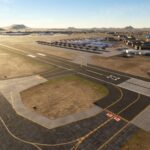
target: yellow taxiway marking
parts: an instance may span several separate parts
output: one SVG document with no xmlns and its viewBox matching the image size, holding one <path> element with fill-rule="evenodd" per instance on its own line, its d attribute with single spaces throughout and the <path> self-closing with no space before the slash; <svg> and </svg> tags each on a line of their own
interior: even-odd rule
<svg viewBox="0 0 150 150">
<path fill-rule="evenodd" d="M 122 100 L 120 99 L 122 99 L 124 95 L 122 90 L 120 89 L 122 88 L 120 88 L 116 86 L 115 86 L 120 92 L 120 97 L 114 102 L 105 108 L 106 109 L 107 109 L 114 105 L 120 101 Z"/>
<path fill-rule="evenodd" d="M 63 143 L 55 144 L 48 144 L 34 143 L 23 140 L 19 138 L 12 134 L 10 130 L 8 129 L 6 125 L 2 119 L 1 117 L 0 119 L 1 121 L 7 130 L 10 135 L 11 135 L 16 139 L 21 141 L 25 143 L 31 144 L 38 148 L 38 150 L 40 150 L 38 146 L 44 146 L 51 147 L 65 145 L 74 143 L 78 142 L 77 143 L 72 149 L 73 150 L 77 150 L 77 149 L 81 144 L 85 140 L 90 136 L 96 132 L 98 130 L 108 123 L 111 119 L 112 121 L 112 118 L 111 118 L 107 120 L 103 123 L 98 126 L 98 127 L 94 129 L 84 136 L 81 137 L 75 140 Z M 107 143 L 115 136 L 118 134 L 116 134 L 108 140 Z M 136 100 L 136 102 L 138 98 L 139 100 L 139 94 L 138 97 Z M 118 114 L 121 112 L 122 112 L 121 110 Z"/>
<path fill-rule="evenodd" d="M 108 140 L 100 146 L 97 150 L 100 150 L 106 146 L 107 146 L 108 143 L 116 137 L 118 136 L 116 135 L 119 135 L 124 129 L 128 127 L 129 123 L 128 123 L 123 127 L 110 138 L 108 139 L 110 140 Z"/>
<path fill-rule="evenodd" d="M 113 119 L 113 115 L 109 120 L 106 121 L 102 124 L 86 135 L 85 136 L 80 138 L 78 142 L 71 150 L 77 150 L 79 146 L 83 143 L 83 141 L 93 134 L 94 133 L 99 129 L 101 128 L 111 120 Z M 120 118 L 127 122 L 127 124 L 117 132 L 108 140 L 102 145 L 100 147 L 98 150 L 102 149 L 105 145 L 106 145 L 116 136 L 121 132 L 130 124 L 129 121 L 119 116 Z M 118 115 L 122 112 L 126 110 L 127 108 L 131 106 L 131 104 L 129 104 L 126 108 L 122 110 L 118 113 L 115 115 Z M 140 97 L 140 94 L 138 94 L 138 96 L 134 102 L 133 104 L 132 102 L 132 106 L 136 101 L 138 101 Z"/>
<path fill-rule="evenodd" d="M 112 120 L 112 118 L 111 118 L 107 120 L 103 123 L 98 126 L 98 127 L 91 131 L 87 134 L 84 136 L 80 138 L 78 138 L 78 141 L 76 145 L 72 147 L 72 149 L 70 150 L 77 150 L 78 148 L 83 142 L 84 141 L 98 130 L 108 123 L 108 122 Z"/>
<path fill-rule="evenodd" d="M 138 95 L 136 99 L 134 99 L 136 100 L 131 103 L 126 107 L 119 112 L 119 114 L 120 114 L 127 109 L 134 104 L 139 100 L 141 95 L 138 93 Z"/>
<path fill-rule="evenodd" d="M 75 140 L 64 143 L 56 144 L 48 144 L 34 143 L 23 140 L 19 138 L 12 134 L 10 130 L 9 130 L 4 122 L 0 116 L 0 119 L 3 124 L 7 130 L 10 135 L 16 139 L 25 143 L 30 144 L 34 146 L 39 150 L 42 150 L 37 146 L 57 146 L 69 144 L 73 143 L 78 142 L 72 149 L 72 150 L 74 149 L 76 150 L 84 140 L 85 140 L 99 129 L 101 128 L 111 120 L 113 118 L 111 118 L 103 123 L 103 124 L 100 125 L 96 128 L 84 136 Z M 113 105 L 119 101 L 120 101 L 123 96 L 122 90 L 119 88 L 114 84 L 100 79 L 93 77 L 92 76 L 81 73 L 78 73 L 84 75 L 84 76 L 88 76 L 95 79 L 106 82 L 107 83 L 111 84 L 116 87 L 120 90 L 121 94 L 120 98 L 112 104 L 110 105 Z M 110 141 L 124 129 L 126 127 L 124 127 L 119 131 L 104 144 L 106 144 Z M 0 44 L 2 46 L 13 49 L 23 52 L 25 51 L 23 51 L 18 49 L 3 45 Z M 56 64 L 52 63 L 47 62 L 49 61 L 43 60 L 41 61 L 45 61 L 47 63 L 52 64 L 56 66 Z M 64 69 L 64 68 L 66 69 L 65 67 L 59 66 L 60 67 Z M 67 68 L 67 70 L 71 70 L 69 69 Z M 107 70 L 106 72 L 108 72 Z"/>
<path fill-rule="evenodd" d="M 13 134 L 11 132 L 6 125 L 2 118 L 0 116 L 0 120 L 7 131 L 13 138 L 17 140 L 27 144 L 32 145 L 38 149 L 39 150 L 40 150 L 42 149 L 38 147 L 35 143 L 29 142 L 17 137 Z"/>
<path fill-rule="evenodd" d="M 52 147 L 60 146 L 74 143 L 78 140 L 75 140 L 67 142 L 56 144 L 44 144 L 31 142 L 24 140 L 16 136 L 10 131 L 2 118 L 1 116 L 0 119 L 0 120 L 7 131 L 13 138 L 24 143 L 32 145 L 39 148 L 39 146 Z"/>
<path fill-rule="evenodd" d="M 90 78 L 96 79 L 96 80 L 105 82 L 106 83 L 110 84 L 119 90 L 120 94 L 120 97 L 114 102 L 105 108 L 104 110 L 108 110 L 107 109 L 115 104 L 120 101 L 123 97 L 123 93 L 120 87 L 119 87 L 112 83 L 106 81 L 92 76 L 82 73 L 78 72 L 78 74 L 80 74 L 84 76 L 86 76 Z"/>
</svg>

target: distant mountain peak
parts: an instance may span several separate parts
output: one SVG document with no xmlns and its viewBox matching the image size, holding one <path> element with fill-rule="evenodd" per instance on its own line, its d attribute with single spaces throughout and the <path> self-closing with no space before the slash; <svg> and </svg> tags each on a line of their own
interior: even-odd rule
<svg viewBox="0 0 150 150">
<path fill-rule="evenodd" d="M 22 24 L 16 24 L 9 26 L 8 29 L 13 30 L 21 30 L 29 28 L 28 27 Z"/>
<path fill-rule="evenodd" d="M 71 30 L 76 30 L 76 28 L 74 27 L 69 27 L 66 29 Z"/>
<path fill-rule="evenodd" d="M 133 30 L 135 28 L 131 26 L 127 26 L 127 27 L 124 28 L 128 30 Z"/>
<path fill-rule="evenodd" d="M 2 28 L 0 28 L 0 31 L 4 31 L 4 29 Z"/>
</svg>

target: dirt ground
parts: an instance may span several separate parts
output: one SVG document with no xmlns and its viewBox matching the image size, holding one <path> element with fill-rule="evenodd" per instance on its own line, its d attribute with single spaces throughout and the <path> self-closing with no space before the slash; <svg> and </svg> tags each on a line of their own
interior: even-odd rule
<svg viewBox="0 0 150 150">
<path fill-rule="evenodd" d="M 142 56 L 138 56 L 133 58 L 125 58 L 117 56 L 109 58 L 104 58 L 97 56 L 93 56 L 91 60 L 91 63 L 95 65 L 119 71 L 131 74 L 138 76 L 143 76 L 141 77 L 149 78 L 150 80 L 150 76 L 146 73 L 149 71 L 150 71 L 150 58 L 145 56 L 146 57 Z"/>
<path fill-rule="evenodd" d="M 0 43 L 12 46 L 16 48 L 17 48 L 28 51 L 29 50 L 37 50 L 42 53 L 45 53 L 50 54 L 69 59 L 74 60 L 76 60 L 76 58 L 79 58 L 81 54 L 77 51 L 69 51 L 65 49 L 52 47 L 40 45 L 35 42 L 39 40 L 46 41 L 52 41 L 64 39 L 84 38 L 95 37 L 105 37 L 108 35 L 104 34 L 95 34 L 91 33 L 93 34 L 79 34 L 67 35 L 61 34 L 50 36 L 46 36 L 42 35 L 42 36 L 37 35 L 21 36 L 0 36 Z M 91 56 L 89 56 L 93 58 L 89 58 L 89 63 L 91 63 L 95 65 L 104 67 L 108 68 L 127 73 L 131 74 L 148 78 L 150 78 L 150 77 L 147 73 L 149 70 L 150 72 L 150 61 L 149 57 L 140 57 L 130 58 L 116 57 L 106 58 L 98 56 L 93 56 L 95 55 Z"/>
<path fill-rule="evenodd" d="M 96 100 L 100 99 L 108 94 L 108 93 L 107 89 L 103 86 L 83 78 L 77 76 L 71 75 L 52 80 L 40 85 L 27 90 L 21 93 L 22 99 L 23 99 L 23 103 L 29 108 L 33 110 L 33 107 L 37 107 L 35 111 L 51 119 L 60 117 L 86 110 L 86 109 L 91 107 Z"/>
<path fill-rule="evenodd" d="M 150 133 L 146 132 L 142 130 L 139 131 L 130 138 L 127 143 L 125 143 L 121 150 L 150 150 L 150 143 L 149 141 L 150 137 Z"/>
<path fill-rule="evenodd" d="M 0 79 L 3 79 L 17 77 L 30 75 L 34 74 L 48 70 L 51 70 L 55 68 L 51 66 L 50 65 L 46 65 L 42 63 L 40 63 L 34 60 L 27 57 L 26 57 L 12 53 L 8 51 L 7 50 L 0 47 Z"/>
<path fill-rule="evenodd" d="M 77 57 L 76 51 L 66 51 L 65 49 L 52 47 L 40 45 L 35 42 L 40 40 L 45 41 L 54 41 L 66 39 L 82 38 L 97 37 L 103 37 L 107 35 L 103 34 L 96 34 L 91 33 L 93 34 L 75 34 L 69 35 L 61 34 L 49 36 L 45 35 L 38 35 L 20 36 L 0 36 L 0 43 L 15 47 L 23 50 L 37 50 L 41 52 L 54 55 L 68 59 L 75 59 L 73 58 Z"/>
</svg>

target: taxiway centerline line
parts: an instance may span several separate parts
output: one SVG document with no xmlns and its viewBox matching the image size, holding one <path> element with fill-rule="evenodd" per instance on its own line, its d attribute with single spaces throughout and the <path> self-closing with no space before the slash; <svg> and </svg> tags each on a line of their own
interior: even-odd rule
<svg viewBox="0 0 150 150">
<path fill-rule="evenodd" d="M 139 101 L 141 95 L 138 93 L 138 95 L 136 99 L 126 107 L 119 112 L 119 114 L 120 114 L 130 107 L 130 106 L 134 105 L 137 101 Z"/>
<path fill-rule="evenodd" d="M 116 88 L 120 91 L 121 95 L 119 99 L 114 102 L 105 108 L 106 109 L 110 108 L 111 107 L 120 101 L 122 100 L 120 99 L 122 99 L 124 95 L 122 90 L 120 90 L 122 89 L 116 86 Z"/>
<path fill-rule="evenodd" d="M 92 78 L 99 81 L 103 81 L 104 82 L 112 85 L 120 91 L 121 95 L 119 99 L 118 99 L 114 102 L 105 108 L 104 110 L 108 110 L 107 109 L 115 104 L 121 100 L 123 96 L 123 92 L 122 92 L 121 88 L 120 88 L 114 84 L 101 79 L 99 79 L 95 77 L 82 73 L 78 72 L 78 74 L 80 74 L 84 76 L 86 76 L 90 78 Z"/>
<path fill-rule="evenodd" d="M 83 137 L 79 138 L 74 141 L 69 142 L 65 143 L 57 144 L 53 145 L 47 144 L 33 143 L 31 144 L 35 144 L 39 146 L 49 146 L 47 147 L 53 146 L 57 146 L 69 144 L 74 143 L 78 141 L 81 141 L 82 138 L 82 140 L 88 137 L 99 129 L 106 124 L 108 123 L 106 122 L 108 122 L 112 119 L 105 121 L 105 122 L 90 132 Z M 23 141 L 25 140 L 20 139 Z M 28 142 L 26 141 L 25 141 L 26 143 Z M 7 129 L 9 130 L 8 127 Z M 31 143 L 30 141 L 29 143 Z M 2 119 L 2 118 L 1 117 L 1 119 Z M 4 122 L 3 121 L 3 123 L 4 123 Z M 7 127 L 7 126 L 6 125 L 6 127 Z M 10 131 L 10 133 L 11 133 L 11 132 Z M 82 143 L 83 142 L 81 142 L 81 143 Z"/>
<path fill-rule="evenodd" d="M 129 123 L 128 123 L 123 127 L 110 138 L 108 139 L 110 140 L 107 140 L 104 144 L 100 146 L 97 150 L 101 150 L 103 148 L 108 145 L 109 142 L 110 142 L 121 133 L 124 129 L 128 127 Z"/>
<path fill-rule="evenodd" d="M 40 59 L 40 61 L 44 61 L 45 63 L 49 63 L 49 64 L 55 65 L 62 68 L 62 66 L 59 66 L 53 63 L 50 63 L 49 61 L 43 60 Z M 113 83 L 108 82 L 101 79 L 101 81 L 103 81 L 109 84 L 115 85 Z M 111 107 L 113 105 L 119 101 L 120 101 L 121 98 L 117 101 L 115 103 L 111 104 Z M 86 76 L 92 77 L 92 78 L 97 79 L 97 78 L 91 76 L 90 75 L 86 75 Z M 63 68 L 68 70 L 68 68 L 64 67 Z M 17 48 L 16 50 L 18 50 Z M 116 85 L 115 87 L 117 87 Z M 100 80 L 98 79 L 98 80 Z M 9 46 L 8 47 L 9 47 Z M 81 73 L 80 73 L 81 74 Z M 85 75 L 85 74 L 84 74 Z"/>
<path fill-rule="evenodd" d="M 0 120 L 7 131 L 13 138 L 24 143 L 28 144 L 33 145 L 37 148 L 39 146 L 53 147 L 65 145 L 70 144 L 77 142 L 77 140 L 75 140 L 63 143 L 55 144 L 43 144 L 34 142 L 30 142 L 22 139 L 14 135 L 9 129 L 2 118 L 1 116 L 0 119 Z"/>
<path fill-rule="evenodd" d="M 115 137 L 127 127 L 130 123 L 127 121 L 128 122 L 127 125 L 126 125 L 123 127 L 116 133 L 108 140 L 100 147 L 101 148 L 97 150 L 100 150 L 101 149 L 106 145 Z M 83 141 L 82 142 L 80 141 L 85 139 L 83 138 L 84 139 L 80 138 L 82 139 L 77 143 L 78 144 L 74 146 L 71 150 L 77 150 L 79 146 L 80 146 Z M 101 128 L 98 127 L 94 129 L 91 133 L 92 134 L 88 133 L 90 134 L 84 137 L 88 137 L 99 129 Z M 128 108 L 124 108 L 126 109 L 123 109 L 123 111 L 121 111 L 118 113 L 116 114 L 118 115 L 122 112 L 126 110 Z M 139 100 L 140 96 L 139 94 L 138 96 L 134 102 L 138 100 Z M 127 106 L 130 107 L 130 104 Z M 108 119 L 111 120 L 111 119 L 112 118 Z M 121 118 L 124 120 L 122 117 Z"/>
<path fill-rule="evenodd" d="M 113 85 L 115 84 L 103 80 L 105 82 Z M 89 75 L 86 75 L 86 76 L 89 76 L 95 79 L 97 79 L 100 80 L 100 79 L 93 77 Z M 79 73 L 79 74 L 85 75 L 85 74 Z M 104 71 L 108 72 L 107 70 L 104 70 Z M 49 63 L 47 60 L 46 63 Z M 34 143 L 34 144 L 38 144 L 38 143 Z M 121 77 L 122 75 L 119 74 Z M 15 50 L 18 50 L 18 49 L 15 49 Z M 93 130 L 93 132 L 96 130 Z M 10 47 L 8 47 L 9 49 Z M 97 69 L 98 70 L 98 68 Z M 43 61 L 43 60 L 42 60 Z M 56 65 L 56 64 L 55 64 Z M 101 69 L 102 70 L 102 69 Z M 113 73 L 114 74 L 114 73 Z M 116 73 L 115 73 L 116 74 Z M 101 80 L 102 81 L 102 80 Z"/>
<path fill-rule="evenodd" d="M 0 117 L 0 120 L 3 125 L 9 134 L 15 139 L 19 141 L 27 144 L 32 145 L 38 149 L 39 150 L 41 150 L 35 143 L 29 142 L 22 139 L 18 137 L 17 137 L 13 134 L 11 132 L 6 125 L 3 119 Z"/>
<path fill-rule="evenodd" d="M 96 150 L 100 150 L 104 147 L 112 140 L 114 139 L 112 138 L 114 138 L 127 127 L 130 123 L 128 121 L 127 125 L 126 125 L 122 128 L 116 133 L 107 141 Z M 129 107 L 133 105 L 135 103 L 140 99 L 140 94 L 138 94 L 138 96 L 135 101 L 130 104 L 118 113 L 116 114 L 118 115 L 124 111 Z"/>
<path fill-rule="evenodd" d="M 83 142 L 84 141 L 98 130 L 104 126 L 110 121 L 113 119 L 111 118 L 107 120 L 103 123 L 93 130 L 89 132 L 89 133 L 84 136 L 83 136 L 77 140 L 79 140 L 78 143 L 70 150 L 77 150 L 78 148 Z"/>
</svg>

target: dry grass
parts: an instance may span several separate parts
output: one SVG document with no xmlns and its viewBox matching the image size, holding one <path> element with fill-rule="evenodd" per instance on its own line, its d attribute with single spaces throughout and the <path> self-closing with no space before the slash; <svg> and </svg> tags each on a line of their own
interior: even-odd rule
<svg viewBox="0 0 150 150">
<path fill-rule="evenodd" d="M 60 34 L 56 36 L 41 36 L 37 35 L 21 36 L 0 36 L 0 43 L 1 43 L 21 49 L 28 51 L 29 50 L 37 50 L 41 52 L 54 55 L 65 58 L 70 59 L 74 59 L 77 55 L 75 51 L 66 51 L 65 49 L 52 47 L 40 45 L 35 42 L 39 40 L 46 41 L 53 41 L 65 39 L 81 38 L 98 37 L 103 37 L 107 35 L 103 34 L 78 34 L 66 35 Z"/>
<path fill-rule="evenodd" d="M 52 41 L 64 39 L 84 38 L 95 37 L 104 37 L 108 35 L 104 34 L 96 34 L 90 33 L 92 34 L 81 34 L 65 35 L 49 36 L 29 35 L 31 36 L 0 36 L 0 43 L 1 43 L 15 47 L 21 49 L 28 51 L 29 50 L 37 50 L 42 53 L 45 53 L 50 54 L 69 59 L 74 60 L 76 60 L 76 58 L 80 57 L 81 53 L 77 51 L 70 51 L 65 49 L 52 47 L 40 45 L 35 42 L 39 40 L 46 41 Z M 96 56 L 93 56 L 92 59 L 88 58 L 90 59 L 92 64 L 108 68 L 127 73 L 131 74 L 148 78 L 150 78 L 148 74 L 147 73 L 150 69 L 149 70 L 150 62 L 149 57 L 142 57 L 128 58 L 130 59 L 120 57 L 104 58 Z M 123 44 L 119 43 L 118 44 L 113 47 L 117 47 L 122 45 Z"/>
<path fill-rule="evenodd" d="M 127 143 L 125 143 L 121 150 L 150 150 L 150 141 L 149 143 L 150 137 L 150 133 L 146 132 L 142 130 L 139 131 L 130 138 Z"/>
<path fill-rule="evenodd" d="M 108 93 L 107 89 L 103 86 L 83 78 L 76 76 L 71 75 L 73 76 L 60 77 L 62 78 L 55 79 L 48 82 L 35 87 L 23 92 L 21 95 L 22 95 L 23 103 L 28 107 L 33 110 L 34 105 L 37 109 L 37 112 L 46 116 L 50 118 L 56 118 L 68 115 L 74 113 L 79 112 L 91 107 L 95 101 L 103 97 Z"/>
<path fill-rule="evenodd" d="M 103 67 L 119 71 L 131 74 L 138 76 L 147 77 L 145 78 L 150 78 L 150 77 L 147 73 L 150 69 L 150 61 L 149 57 L 140 56 L 138 57 L 139 56 L 132 58 L 127 58 L 119 57 L 115 56 L 117 57 L 108 58 L 104 58 L 96 56 L 93 56 L 92 60 L 92 64 Z"/>
<path fill-rule="evenodd" d="M 52 66 L 41 63 L 38 62 L 34 60 L 27 57 L 26 57 L 12 53 L 8 51 L 6 50 L 8 49 L 2 48 L 0 46 L 0 79 L 2 79 L 24 76 L 35 74 L 41 72 L 48 70 L 54 69 L 53 68 Z"/>
<path fill-rule="evenodd" d="M 61 57 L 63 57 L 69 59 L 73 59 L 75 55 L 71 52 L 65 52 L 61 50 L 63 49 L 58 49 L 47 46 L 43 46 L 36 43 L 36 41 L 40 40 L 45 41 L 49 41 L 65 38 L 66 36 L 61 35 L 60 37 L 46 36 L 16 36 L 10 37 L 12 36 L 4 36 L 1 38 L 0 39 L 0 43 L 17 48 L 23 50 L 28 51 L 33 50 L 37 50 L 42 53 L 45 53 L 55 55 Z"/>
</svg>

